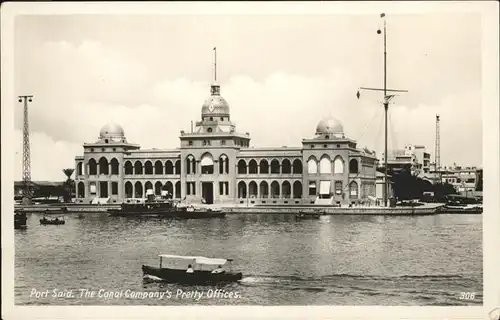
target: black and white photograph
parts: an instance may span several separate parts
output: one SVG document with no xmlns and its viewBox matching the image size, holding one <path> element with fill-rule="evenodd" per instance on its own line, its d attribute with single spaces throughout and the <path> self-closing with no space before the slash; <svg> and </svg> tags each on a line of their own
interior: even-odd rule
<svg viewBox="0 0 500 320">
<path fill-rule="evenodd" d="M 319 3 L 134 3 L 109 3 L 59 5 L 2 6 L 2 85 L 2 134 L 2 231 L 3 268 L 11 277 L 8 289 L 13 309 L 25 307 L 127 306 L 200 307 L 262 306 L 273 307 L 419 307 L 432 312 L 419 318 L 433 319 L 432 307 L 463 307 L 450 313 L 442 309 L 436 318 L 465 316 L 487 318 L 500 303 L 500 281 L 493 278 L 500 259 L 499 243 L 498 106 L 498 65 L 498 39 L 483 30 L 488 22 L 495 21 L 498 35 L 498 17 L 490 14 L 499 4 L 442 3 L 439 9 L 423 11 L 416 3 L 398 7 L 387 2 Z M 301 312 L 303 316 L 326 318 L 335 314 Z M 412 314 L 401 310 L 399 317 L 418 318 L 419 308 Z M 235 317 L 252 317 L 252 310 L 236 312 Z M 32 309 L 29 317 L 46 319 Z M 66 318 L 76 311 L 65 311 Z"/>
</svg>

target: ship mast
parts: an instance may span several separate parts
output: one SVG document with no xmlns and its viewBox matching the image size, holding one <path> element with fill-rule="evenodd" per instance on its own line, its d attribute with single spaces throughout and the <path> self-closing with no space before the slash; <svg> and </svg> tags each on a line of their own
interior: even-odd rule
<svg viewBox="0 0 500 320">
<path fill-rule="evenodd" d="M 388 189 L 388 163 L 387 165 L 388 157 L 388 109 L 389 103 L 395 95 L 388 95 L 388 92 L 409 92 L 406 90 L 399 90 L 387 89 L 387 29 L 386 24 L 385 13 L 383 13 L 379 16 L 384 19 L 383 35 L 384 57 L 383 66 L 384 82 L 383 89 L 376 88 L 372 88 L 360 87 L 357 93 L 358 100 L 360 96 L 359 90 L 383 91 L 384 95 L 384 99 L 383 103 L 384 109 L 384 124 L 385 128 L 384 145 L 384 191 L 383 189 L 384 206 L 387 207 L 389 187 Z M 379 28 L 376 32 L 379 34 L 383 33 Z"/>
</svg>

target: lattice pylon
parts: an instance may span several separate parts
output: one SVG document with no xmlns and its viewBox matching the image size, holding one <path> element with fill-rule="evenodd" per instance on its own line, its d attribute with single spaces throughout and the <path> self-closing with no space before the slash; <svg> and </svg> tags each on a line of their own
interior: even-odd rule
<svg viewBox="0 0 500 320">
<path fill-rule="evenodd" d="M 28 205 L 32 203 L 33 191 L 32 187 L 31 174 L 30 148 L 30 143 L 28 109 L 28 102 L 32 102 L 32 96 L 19 96 L 19 101 L 20 103 L 24 102 L 23 137 L 23 160 L 22 167 L 23 189 L 23 204 Z"/>
</svg>

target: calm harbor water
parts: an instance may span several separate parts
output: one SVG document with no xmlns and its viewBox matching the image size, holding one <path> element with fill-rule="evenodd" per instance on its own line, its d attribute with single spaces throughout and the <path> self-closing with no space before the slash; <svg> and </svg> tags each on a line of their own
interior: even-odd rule
<svg viewBox="0 0 500 320">
<path fill-rule="evenodd" d="M 38 221 L 42 215 L 34 214 L 28 215 L 28 230 L 15 230 L 15 303 L 22 305 L 224 305 L 232 304 L 247 305 L 482 305 L 482 215 L 443 215 L 414 217 L 400 216 L 326 216 L 318 220 L 295 221 L 292 215 L 229 215 L 222 219 L 202 220 L 172 220 L 110 217 L 103 213 L 87 213 L 80 220 L 77 214 L 67 214 L 65 226 L 41 226 Z M 158 253 L 233 258 L 233 269 L 243 272 L 244 278 L 238 283 L 217 287 L 189 287 L 142 279 L 141 264 L 159 265 Z M 54 291 L 72 290 L 73 297 L 52 297 Z M 166 295 L 143 298 L 129 294 L 162 293 Z M 95 296 L 82 297 L 80 288 L 95 292 Z M 475 293 L 473 299 L 461 299 L 461 292 Z M 182 293 L 198 292 L 202 297 L 176 296 Z M 30 296 L 35 290 L 39 293 L 49 291 L 47 297 Z M 101 296 L 121 293 L 122 297 Z M 238 297 L 223 297 L 224 293 Z"/>
</svg>

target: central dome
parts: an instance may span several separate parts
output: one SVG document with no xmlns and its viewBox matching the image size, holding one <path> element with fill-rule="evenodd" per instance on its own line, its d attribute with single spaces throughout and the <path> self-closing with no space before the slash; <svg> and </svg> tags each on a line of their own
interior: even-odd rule
<svg viewBox="0 0 500 320">
<path fill-rule="evenodd" d="M 123 138 L 124 136 L 124 132 L 123 128 L 119 125 L 114 123 L 108 123 L 101 128 L 100 133 L 100 137 L 103 138 Z"/>
<path fill-rule="evenodd" d="M 318 124 L 316 130 L 316 134 L 341 134 L 344 132 L 342 123 L 338 120 L 334 118 L 330 117 L 329 117 L 322 119 Z"/>
<path fill-rule="evenodd" d="M 220 95 L 220 86 L 215 84 L 211 85 L 211 96 L 204 101 L 202 108 L 202 116 L 207 115 L 229 115 L 229 105 L 225 99 Z"/>
</svg>

